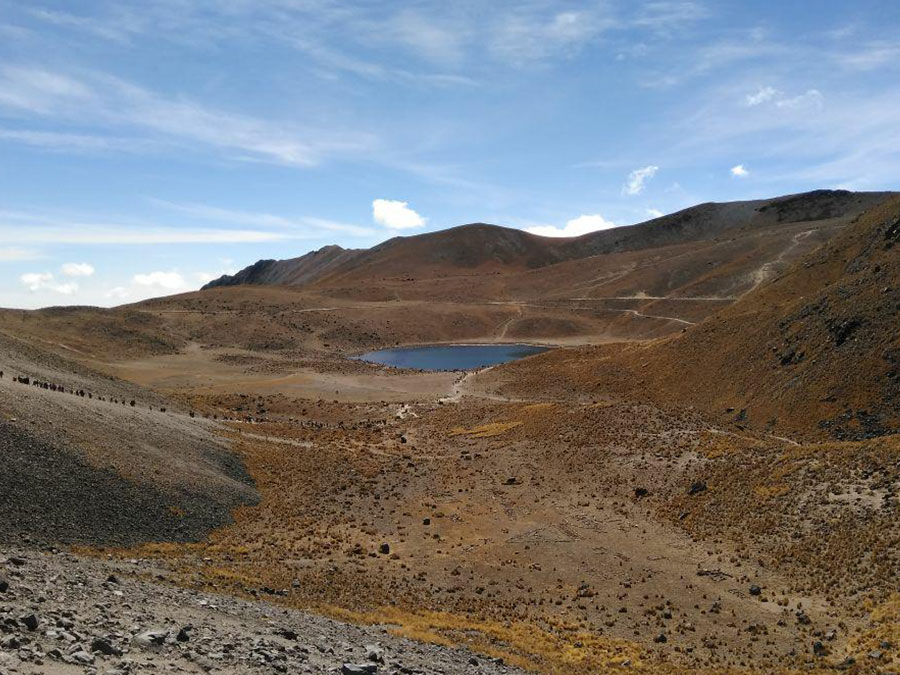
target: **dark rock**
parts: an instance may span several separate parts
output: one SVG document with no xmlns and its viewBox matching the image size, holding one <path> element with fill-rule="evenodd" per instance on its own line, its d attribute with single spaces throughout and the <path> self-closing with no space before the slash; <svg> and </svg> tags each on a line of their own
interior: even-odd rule
<svg viewBox="0 0 900 675">
<path fill-rule="evenodd" d="M 390 545 L 387 543 L 382 543 L 379 548 L 379 552 L 382 554 L 386 555 L 390 553 Z"/>
<path fill-rule="evenodd" d="M 377 672 L 378 665 L 373 663 L 359 664 L 344 663 L 341 668 L 341 675 L 369 675 Z"/>
<path fill-rule="evenodd" d="M 694 481 L 691 485 L 688 491 L 688 495 L 695 495 L 703 492 L 707 490 L 707 484 L 703 481 Z"/>
<path fill-rule="evenodd" d="M 187 627 L 182 627 L 179 631 L 176 636 L 176 640 L 179 642 L 187 642 L 191 639 Z"/>
<path fill-rule="evenodd" d="M 817 640 L 813 644 L 813 652 L 815 656 L 820 657 L 824 657 L 830 652 L 823 642 Z"/>
<path fill-rule="evenodd" d="M 91 651 L 100 653 L 107 656 L 122 656 L 122 651 L 113 645 L 108 640 L 101 638 L 95 638 L 91 644 Z"/>
<path fill-rule="evenodd" d="M 650 491 L 643 487 L 636 487 L 634 490 L 634 494 L 635 498 L 640 499 L 648 496 Z"/>
<path fill-rule="evenodd" d="M 654 638 L 654 642 L 659 644 L 666 643 L 667 641 L 667 637 L 665 634 L 661 633 Z"/>
<path fill-rule="evenodd" d="M 750 586 L 749 591 L 750 595 L 753 596 L 759 596 L 761 595 L 762 591 L 761 587 L 755 584 Z"/>
<path fill-rule="evenodd" d="M 33 614 L 25 616 L 20 619 L 21 623 L 30 631 L 35 631 L 39 624 L 39 619 Z"/>
<path fill-rule="evenodd" d="M 4 578 L 0 577 L 0 593 L 4 593 L 9 590 L 9 585 L 8 583 Z"/>
</svg>

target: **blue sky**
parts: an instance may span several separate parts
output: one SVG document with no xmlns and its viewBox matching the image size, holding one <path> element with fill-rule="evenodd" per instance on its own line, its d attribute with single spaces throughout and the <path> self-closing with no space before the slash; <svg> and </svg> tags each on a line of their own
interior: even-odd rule
<svg viewBox="0 0 900 675">
<path fill-rule="evenodd" d="M 263 258 L 292 257 L 329 243 L 361 248 L 385 239 L 481 220 L 556 235 L 633 223 L 700 202 L 771 196 L 816 188 L 897 189 L 900 147 L 900 4 L 894 0 L 745 2 L 736 0 L 471 1 L 341 2 L 329 0 L 0 0 L 0 306 L 21 307 L 72 304 L 112 305 L 198 287 L 205 280 Z"/>
</svg>

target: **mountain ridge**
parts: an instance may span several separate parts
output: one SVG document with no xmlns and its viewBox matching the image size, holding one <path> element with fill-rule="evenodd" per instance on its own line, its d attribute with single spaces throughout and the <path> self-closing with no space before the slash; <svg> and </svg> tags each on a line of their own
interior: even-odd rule
<svg viewBox="0 0 900 675">
<path fill-rule="evenodd" d="M 767 199 L 726 202 L 706 202 L 640 223 L 587 233 L 576 237 L 545 237 L 506 226 L 477 222 L 411 236 L 396 236 L 367 249 L 345 249 L 336 245 L 330 245 L 295 258 L 280 260 L 260 260 L 232 275 L 225 275 L 205 285 L 202 289 L 246 284 L 259 285 L 322 286 L 338 283 L 358 282 L 362 279 L 403 275 L 419 278 L 445 276 L 459 270 L 490 272 L 537 269 L 597 255 L 641 250 L 665 245 L 703 240 L 741 229 L 828 219 L 860 213 L 890 195 L 885 192 L 851 192 L 844 190 L 817 190 Z"/>
</svg>

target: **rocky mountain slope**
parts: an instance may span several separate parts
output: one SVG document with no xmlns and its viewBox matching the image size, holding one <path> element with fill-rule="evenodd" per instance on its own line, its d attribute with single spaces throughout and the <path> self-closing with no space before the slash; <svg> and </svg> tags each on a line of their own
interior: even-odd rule
<svg viewBox="0 0 900 675">
<path fill-rule="evenodd" d="M 823 220 L 855 215 L 885 197 L 885 193 L 856 193 L 826 190 L 765 200 L 703 204 L 636 225 L 595 232 L 572 238 L 547 238 L 500 226 L 477 223 L 410 237 L 396 237 L 367 250 L 345 250 L 333 245 L 290 260 L 262 260 L 231 276 L 224 276 L 207 284 L 204 288 L 245 284 L 264 284 L 338 286 L 357 281 L 397 277 L 434 278 L 472 270 L 511 272 L 544 267 L 565 261 L 711 239 L 736 229 L 756 229 L 774 225 Z"/>
<path fill-rule="evenodd" d="M 526 368 L 515 363 L 497 371 L 513 391 L 542 388 L 548 395 L 576 383 L 582 393 L 610 389 L 680 405 L 696 405 L 721 419 L 768 428 L 776 433 L 800 433 L 844 439 L 858 439 L 894 433 L 900 428 L 900 337 L 896 321 L 900 307 L 900 200 L 894 198 L 864 213 L 844 231 L 738 301 L 671 338 L 647 344 L 579 350 L 550 354 L 531 361 Z"/>
<path fill-rule="evenodd" d="M 395 638 L 382 626 L 359 627 L 268 604 L 191 591 L 144 580 L 166 571 L 147 561 L 108 561 L 80 558 L 63 552 L 0 548 L 0 672 L 51 675 L 103 672 L 112 675 L 135 673 L 337 673 L 357 675 L 372 673 L 483 673 L 497 675 L 524 672 L 460 649 L 452 649 Z"/>
<path fill-rule="evenodd" d="M 129 544 L 150 540 L 195 540 L 230 520 L 232 508 L 257 501 L 257 494 L 241 463 L 215 431 L 214 422 L 191 415 L 188 408 L 147 389 L 111 377 L 17 339 L 0 334 L 0 453 L 4 459 L 0 476 L 0 535 L 5 540 L 23 537 L 45 541 L 73 543 Z"/>
</svg>

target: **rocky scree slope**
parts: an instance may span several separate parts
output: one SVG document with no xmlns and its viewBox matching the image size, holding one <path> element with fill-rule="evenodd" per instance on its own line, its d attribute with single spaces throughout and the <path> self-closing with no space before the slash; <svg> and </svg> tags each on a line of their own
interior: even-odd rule
<svg viewBox="0 0 900 675">
<path fill-rule="evenodd" d="M 524 672 L 469 652 L 395 638 L 383 626 L 354 626 L 261 602 L 252 602 L 145 581 L 164 572 L 146 560 L 110 561 L 80 558 L 60 551 L 0 548 L 0 673 L 56 675 L 103 672 L 107 674 L 209 672 L 232 674 L 259 673 L 339 673 L 346 675 L 421 673 L 512 675 Z"/>
<path fill-rule="evenodd" d="M 5 539 L 36 539 L 47 542 L 127 545 L 143 541 L 183 541 L 200 539 L 213 529 L 231 521 L 231 511 L 238 506 L 256 502 L 259 498 L 240 460 L 218 434 L 214 423 L 191 415 L 187 409 L 141 387 L 102 374 L 17 339 L 0 335 L 0 455 L 2 462 L 0 480 L 0 535 Z"/>
</svg>

